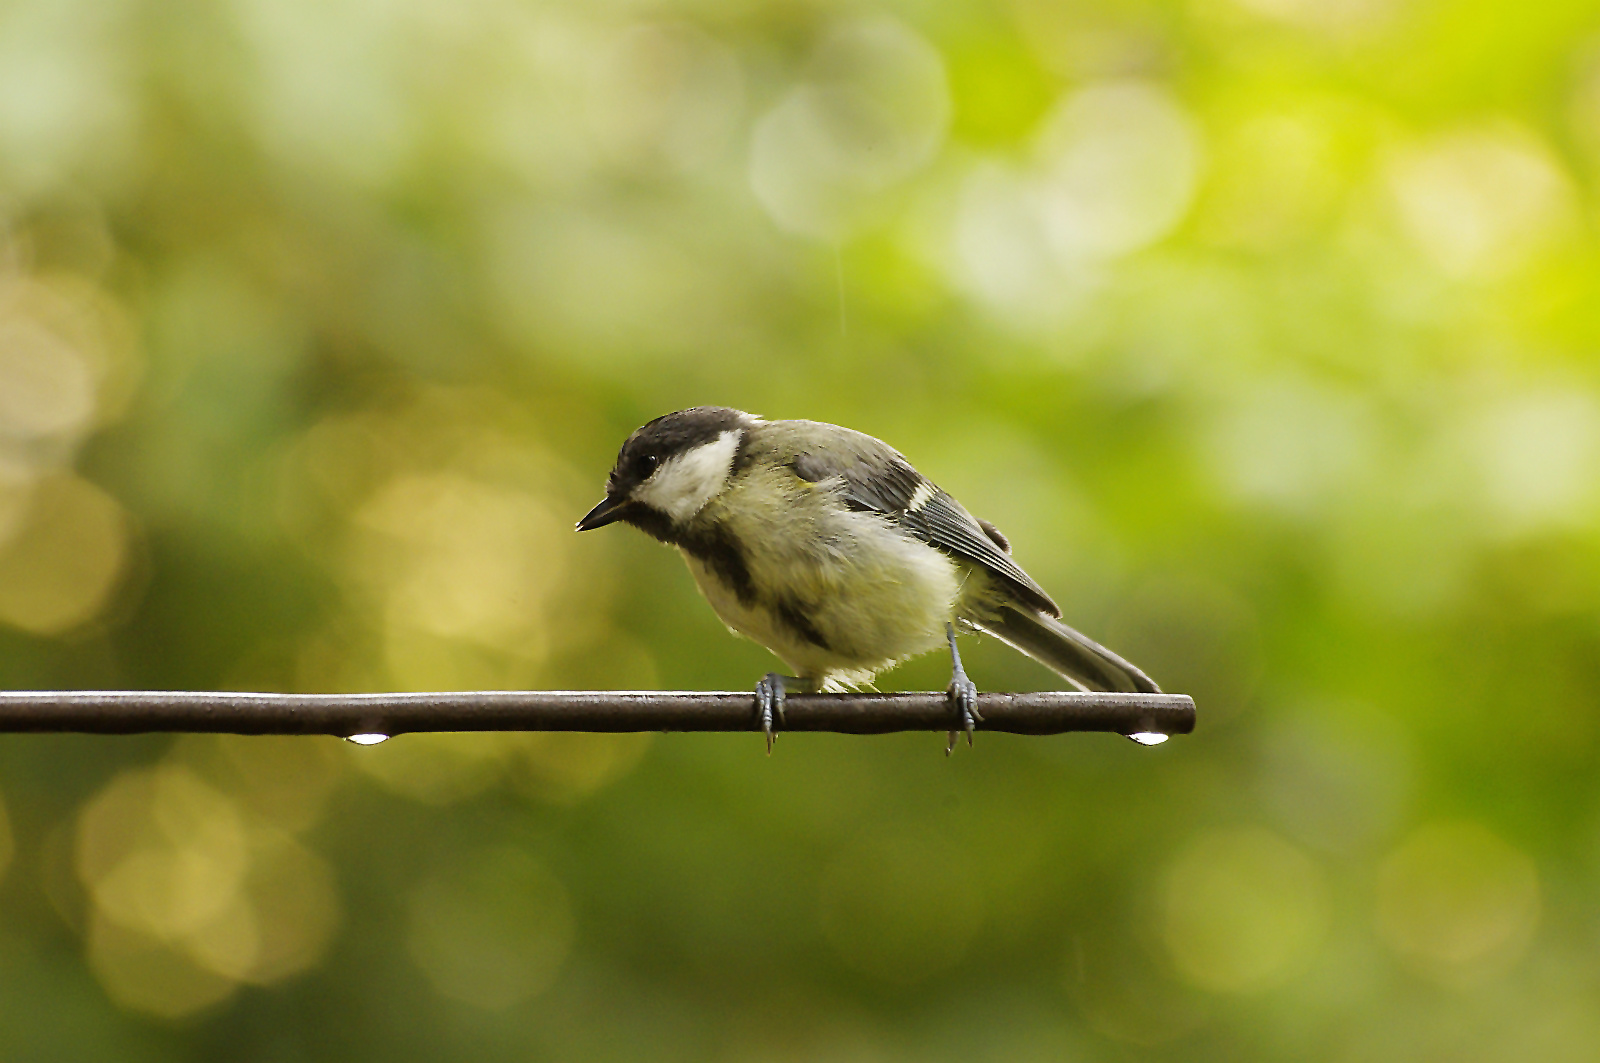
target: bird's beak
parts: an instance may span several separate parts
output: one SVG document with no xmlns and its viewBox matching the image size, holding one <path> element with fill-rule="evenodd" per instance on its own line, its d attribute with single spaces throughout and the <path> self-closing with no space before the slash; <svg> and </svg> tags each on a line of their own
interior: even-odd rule
<svg viewBox="0 0 1600 1063">
<path fill-rule="evenodd" d="M 627 498 L 608 494 L 602 501 L 577 522 L 575 530 L 586 531 L 602 527 L 621 519 L 622 513 L 631 503 Z"/>
</svg>

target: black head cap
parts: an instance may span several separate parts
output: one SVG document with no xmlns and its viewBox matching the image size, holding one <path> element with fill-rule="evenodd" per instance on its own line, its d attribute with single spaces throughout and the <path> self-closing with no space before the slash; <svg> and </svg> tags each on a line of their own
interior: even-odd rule
<svg viewBox="0 0 1600 1063">
<path fill-rule="evenodd" d="M 749 414 L 728 407 L 702 406 L 676 411 L 655 419 L 635 430 L 624 443 L 607 484 L 607 495 L 627 493 L 650 476 L 661 463 L 674 456 L 715 439 L 724 432 L 745 427 L 754 419 Z"/>
<path fill-rule="evenodd" d="M 657 418 L 635 430 L 622 445 L 615 465 L 607 480 L 605 500 L 578 523 L 579 530 L 588 530 L 621 519 L 630 519 L 626 505 L 634 489 L 649 478 L 662 463 L 675 456 L 700 445 L 711 442 L 725 432 L 746 427 L 756 420 L 752 415 L 732 408 L 715 406 L 701 406 L 676 411 Z"/>
</svg>

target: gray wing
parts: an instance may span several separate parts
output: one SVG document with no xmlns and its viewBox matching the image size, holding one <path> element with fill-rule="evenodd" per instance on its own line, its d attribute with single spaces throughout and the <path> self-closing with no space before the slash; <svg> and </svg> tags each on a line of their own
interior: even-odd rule
<svg viewBox="0 0 1600 1063">
<path fill-rule="evenodd" d="M 790 461 L 798 477 L 813 483 L 837 477 L 843 481 L 845 503 L 853 509 L 880 513 L 916 538 L 965 561 L 979 565 L 1010 587 L 1019 599 L 1053 617 L 1060 617 L 1060 610 L 1041 587 L 1009 556 L 1005 539 L 996 530 L 992 535 L 954 499 L 916 471 L 905 458 L 886 444 L 862 433 L 834 428 L 841 436 L 828 439 L 829 445 L 809 444 Z M 814 441 L 818 434 L 807 433 Z"/>
</svg>

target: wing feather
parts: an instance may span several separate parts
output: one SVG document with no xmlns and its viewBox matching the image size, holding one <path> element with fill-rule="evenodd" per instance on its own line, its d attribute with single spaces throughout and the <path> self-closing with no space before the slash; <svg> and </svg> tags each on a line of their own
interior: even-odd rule
<svg viewBox="0 0 1600 1063">
<path fill-rule="evenodd" d="M 865 435 L 852 446 L 833 448 L 810 447 L 790 462 L 799 477 L 814 484 L 836 477 L 842 480 L 844 502 L 854 509 L 879 513 L 918 539 L 963 560 L 979 565 L 1010 586 L 1020 599 L 1055 618 L 1061 612 L 1045 591 L 1014 561 L 996 539 L 951 496 L 931 483 L 895 450 Z"/>
</svg>

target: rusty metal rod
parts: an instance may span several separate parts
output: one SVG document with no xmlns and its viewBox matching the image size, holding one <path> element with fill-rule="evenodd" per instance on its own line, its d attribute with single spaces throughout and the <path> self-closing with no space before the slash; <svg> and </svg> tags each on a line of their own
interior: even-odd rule
<svg viewBox="0 0 1600 1063">
<path fill-rule="evenodd" d="M 0 691 L 0 733 L 70 732 L 108 734 L 167 732 L 258 734 L 392 735 L 428 731 L 744 731 L 757 727 L 751 692 L 513 691 L 358 694 L 301 694 L 163 691 Z M 1083 731 L 1121 733 L 1188 734 L 1195 724 L 1195 704 L 1187 695 L 1060 692 L 979 694 L 980 730 L 1036 735 Z M 856 734 L 949 729 L 953 716 L 943 693 L 790 694 L 781 731 L 827 731 Z"/>
</svg>

